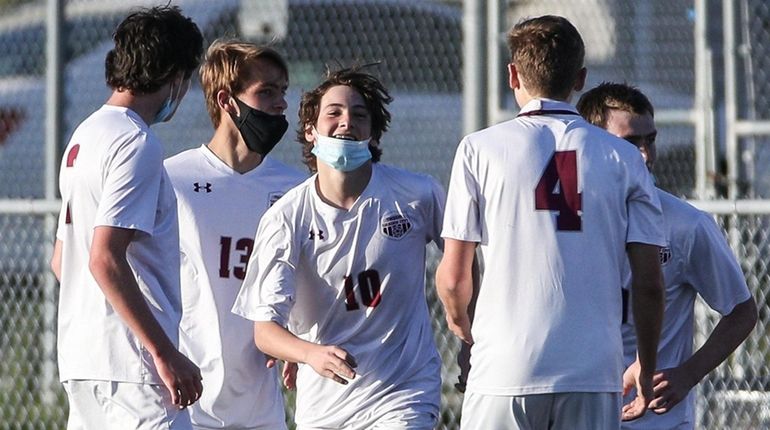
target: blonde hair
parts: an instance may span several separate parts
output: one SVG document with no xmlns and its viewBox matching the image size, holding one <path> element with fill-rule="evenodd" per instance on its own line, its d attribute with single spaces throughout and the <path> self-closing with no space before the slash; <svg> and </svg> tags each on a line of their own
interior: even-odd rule
<svg viewBox="0 0 770 430">
<path fill-rule="evenodd" d="M 215 128 L 219 126 L 220 120 L 220 112 L 217 100 L 217 94 L 221 89 L 234 95 L 242 91 L 247 83 L 248 68 L 253 66 L 257 60 L 265 60 L 269 61 L 282 70 L 288 80 L 288 67 L 282 56 L 272 48 L 235 40 L 224 40 L 218 39 L 211 44 L 207 51 L 205 59 L 200 68 L 200 78 L 206 104 L 209 115 Z"/>
</svg>

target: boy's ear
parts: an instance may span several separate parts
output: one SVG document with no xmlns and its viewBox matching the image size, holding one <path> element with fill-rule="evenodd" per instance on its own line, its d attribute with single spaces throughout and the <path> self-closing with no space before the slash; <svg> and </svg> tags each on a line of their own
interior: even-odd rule
<svg viewBox="0 0 770 430">
<path fill-rule="evenodd" d="M 574 91 L 580 91 L 584 88 L 587 76 L 587 69 L 588 68 L 584 67 L 579 70 L 575 84 L 574 88 Z"/>
<path fill-rule="evenodd" d="M 520 82 L 517 69 L 514 63 L 508 63 L 509 79 L 509 87 L 513 90 L 518 89 L 520 85 Z"/>
</svg>

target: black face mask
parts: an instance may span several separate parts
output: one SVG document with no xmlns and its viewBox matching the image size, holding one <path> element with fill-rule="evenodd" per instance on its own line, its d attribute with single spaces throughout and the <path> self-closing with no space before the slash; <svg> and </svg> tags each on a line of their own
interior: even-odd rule
<svg viewBox="0 0 770 430">
<path fill-rule="evenodd" d="M 288 128 L 288 123 L 284 115 L 271 115 L 248 106 L 237 98 L 233 97 L 240 111 L 240 117 L 233 113 L 230 114 L 246 144 L 250 150 L 264 156 L 268 154 L 282 138 Z"/>
</svg>

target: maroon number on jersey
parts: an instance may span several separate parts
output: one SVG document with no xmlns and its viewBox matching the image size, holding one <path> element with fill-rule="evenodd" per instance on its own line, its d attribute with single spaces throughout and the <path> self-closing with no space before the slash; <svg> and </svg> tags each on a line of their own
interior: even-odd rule
<svg viewBox="0 0 770 430">
<path fill-rule="evenodd" d="M 238 279 L 243 280 L 245 277 L 248 261 L 253 248 L 254 240 L 249 238 L 241 238 L 236 241 L 235 250 L 239 252 L 238 256 L 240 265 L 235 265 L 232 269 L 233 276 Z M 219 276 L 222 278 L 229 278 L 231 273 L 230 264 L 230 257 L 232 250 L 232 237 L 222 236 L 220 239 L 220 259 Z"/>
<path fill-rule="evenodd" d="M 575 150 L 569 151 L 556 151 L 550 159 L 535 189 L 535 201 L 537 210 L 558 211 L 557 219 L 557 230 L 564 231 L 578 231 L 582 230 L 581 215 L 577 212 L 582 210 L 582 193 L 578 192 L 577 154 Z"/>
<path fill-rule="evenodd" d="M 357 278 L 362 302 L 365 306 L 373 308 L 377 306 L 381 300 L 381 295 L 380 288 L 381 284 L 379 274 L 376 270 L 369 269 L 358 274 Z M 352 277 L 348 275 L 344 277 L 345 302 L 347 311 L 358 310 L 360 307 L 355 296 L 355 289 L 353 283 Z"/>
</svg>

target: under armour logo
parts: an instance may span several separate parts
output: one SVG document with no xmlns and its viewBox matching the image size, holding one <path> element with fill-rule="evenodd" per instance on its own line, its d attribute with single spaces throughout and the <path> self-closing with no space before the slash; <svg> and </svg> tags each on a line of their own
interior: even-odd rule
<svg viewBox="0 0 770 430">
<path fill-rule="evenodd" d="M 194 184 L 194 190 L 197 194 L 197 192 L 201 192 L 202 190 L 208 193 L 212 192 L 212 184 L 207 182 L 206 184 L 205 182 L 205 186 L 199 185 L 201 184 L 197 182 L 195 183 Z"/>
<path fill-rule="evenodd" d="M 309 240 L 315 240 L 317 236 L 318 240 L 324 240 L 324 234 L 323 230 L 320 230 L 320 229 L 316 231 L 311 229 L 309 233 Z"/>
</svg>

